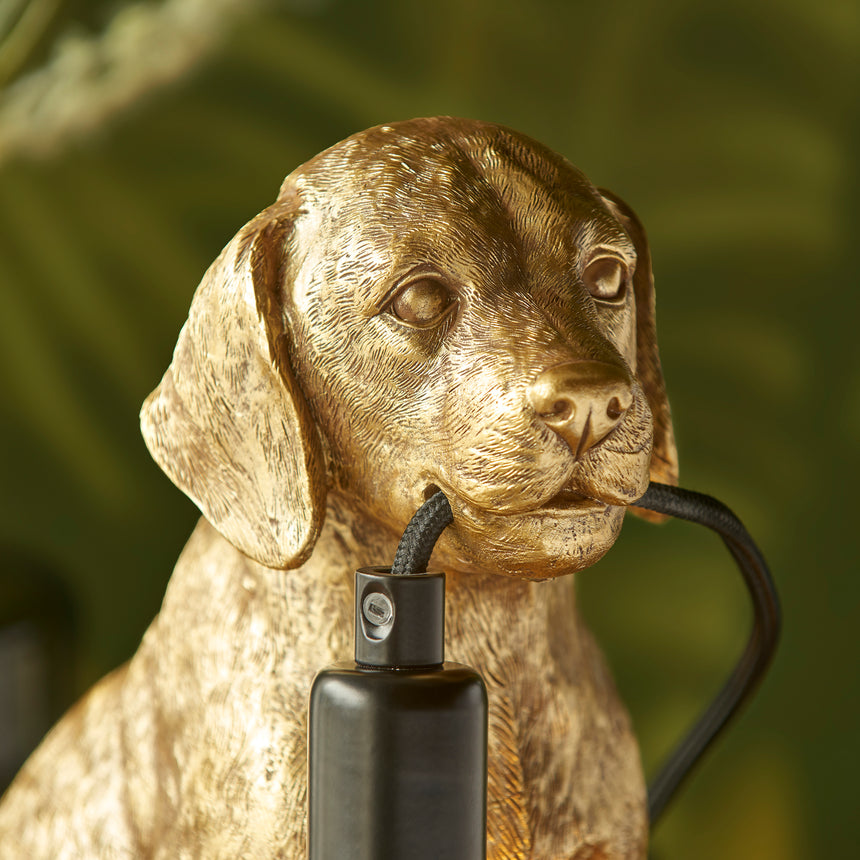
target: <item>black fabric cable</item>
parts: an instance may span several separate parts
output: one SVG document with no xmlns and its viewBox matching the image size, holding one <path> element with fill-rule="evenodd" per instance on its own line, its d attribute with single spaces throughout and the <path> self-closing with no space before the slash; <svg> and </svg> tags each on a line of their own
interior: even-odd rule
<svg viewBox="0 0 860 860">
<path fill-rule="evenodd" d="M 634 503 L 638 507 L 704 525 L 720 535 L 739 568 L 753 604 L 753 626 L 747 645 L 729 678 L 696 723 L 668 758 L 648 787 L 649 823 L 653 826 L 694 766 L 755 690 L 770 665 L 777 646 L 781 624 L 781 615 L 777 593 L 764 558 L 744 526 L 731 510 L 721 502 L 707 495 L 667 485 L 652 482 L 642 497 Z"/>
<path fill-rule="evenodd" d="M 763 556 L 741 522 L 726 505 L 707 495 L 667 485 L 652 482 L 642 497 L 634 503 L 637 507 L 704 525 L 720 535 L 739 568 L 753 603 L 753 628 L 746 647 L 729 678 L 699 719 L 670 756 L 649 786 L 648 797 L 649 819 L 652 827 L 698 761 L 756 689 L 772 660 L 778 642 L 781 620 L 778 596 Z M 440 490 L 420 507 L 408 525 L 397 548 L 392 573 L 406 575 L 424 572 L 438 538 L 454 517 L 447 499 Z"/>
<path fill-rule="evenodd" d="M 408 575 L 425 572 L 434 547 L 443 530 L 452 522 L 453 516 L 449 502 L 442 491 L 438 491 L 427 500 L 415 513 L 406 528 L 399 543 L 391 569 L 391 573 L 399 575 Z"/>
</svg>

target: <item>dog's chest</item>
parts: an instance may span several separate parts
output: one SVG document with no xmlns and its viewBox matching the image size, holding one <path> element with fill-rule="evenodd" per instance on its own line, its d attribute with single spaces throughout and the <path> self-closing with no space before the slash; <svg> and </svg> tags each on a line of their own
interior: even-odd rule
<svg viewBox="0 0 860 860">
<path fill-rule="evenodd" d="M 450 577 L 448 604 L 448 657 L 477 668 L 487 682 L 489 701 L 488 857 L 498 860 L 512 858 L 643 857 L 648 825 L 643 811 L 645 791 L 637 744 L 604 660 L 574 608 L 572 582 L 525 583 L 493 577 L 475 587 L 465 577 Z"/>
</svg>

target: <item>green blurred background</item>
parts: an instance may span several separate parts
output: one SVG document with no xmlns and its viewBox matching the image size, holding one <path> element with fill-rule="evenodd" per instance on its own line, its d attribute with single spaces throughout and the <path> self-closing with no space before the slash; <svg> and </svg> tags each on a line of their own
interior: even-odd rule
<svg viewBox="0 0 860 860">
<path fill-rule="evenodd" d="M 239 227 L 273 199 L 283 176 L 312 154 L 355 131 L 384 121 L 443 113 L 503 122 L 545 142 L 632 204 L 649 230 L 658 287 L 660 343 L 681 455 L 683 484 L 723 498 L 744 518 L 771 562 L 785 605 L 785 635 L 776 665 L 759 696 L 654 832 L 654 854 L 662 858 L 804 858 L 857 856 L 858 703 L 857 481 L 860 426 L 860 351 L 857 346 L 858 56 L 860 13 L 856 2 L 634 0 L 607 3 L 298 0 L 281 4 L 234 0 L 139 2 L 63 0 L 0 0 L 0 505 L 0 695 L 20 748 L 36 742 L 46 719 L 132 653 L 158 606 L 173 565 L 197 513 L 151 462 L 136 427 L 139 405 L 166 368 L 191 296 L 205 268 Z M 656 528 L 630 518 L 616 547 L 597 567 L 580 575 L 580 594 L 633 714 L 649 771 L 712 694 L 742 647 L 749 621 L 745 595 L 719 541 L 679 522 Z"/>
</svg>

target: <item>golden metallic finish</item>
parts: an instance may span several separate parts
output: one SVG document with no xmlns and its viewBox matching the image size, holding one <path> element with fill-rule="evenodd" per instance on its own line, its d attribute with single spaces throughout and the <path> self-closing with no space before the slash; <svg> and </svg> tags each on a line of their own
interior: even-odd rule
<svg viewBox="0 0 860 860">
<path fill-rule="evenodd" d="M 318 668 L 351 655 L 353 570 L 392 559 L 398 536 L 417 506 L 438 486 L 450 499 L 455 519 L 439 543 L 432 565 L 448 570 L 447 656 L 481 670 L 490 694 L 489 858 L 644 858 L 647 838 L 645 792 L 635 740 L 602 658 L 575 610 L 572 573 L 598 560 L 615 541 L 626 509 L 650 480 L 675 481 L 676 457 L 656 345 L 650 263 L 644 231 L 624 202 L 595 188 L 565 160 L 521 134 L 490 124 L 436 117 L 383 126 L 356 135 L 313 158 L 286 179 L 276 202 L 241 230 L 202 279 L 167 374 L 142 408 L 142 431 L 154 458 L 205 514 L 179 560 L 160 612 L 131 662 L 104 680 L 63 719 L 27 763 L 0 807 L 0 844 L 15 857 L 306 857 L 306 714 L 309 685 Z"/>
</svg>

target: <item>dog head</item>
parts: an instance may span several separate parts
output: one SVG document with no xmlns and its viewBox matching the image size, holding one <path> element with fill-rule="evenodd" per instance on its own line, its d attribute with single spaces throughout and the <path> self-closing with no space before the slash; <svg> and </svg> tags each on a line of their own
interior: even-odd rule
<svg viewBox="0 0 860 860">
<path fill-rule="evenodd" d="M 676 454 L 656 345 L 652 276 L 645 234 L 632 211 L 615 196 L 598 190 L 567 161 L 526 137 L 492 124 L 437 118 L 381 126 L 353 136 L 315 157 L 286 178 L 276 202 L 241 230 L 208 271 L 194 298 L 170 368 L 141 411 L 144 436 L 154 458 L 224 536 L 245 553 L 270 567 L 296 567 L 308 557 L 321 527 L 327 491 L 334 490 L 398 533 L 428 494 L 441 487 L 451 503 L 455 520 L 438 545 L 444 566 L 542 578 L 572 572 L 598 560 L 617 537 L 626 507 L 640 496 L 650 479 L 676 482 Z"/>
</svg>

